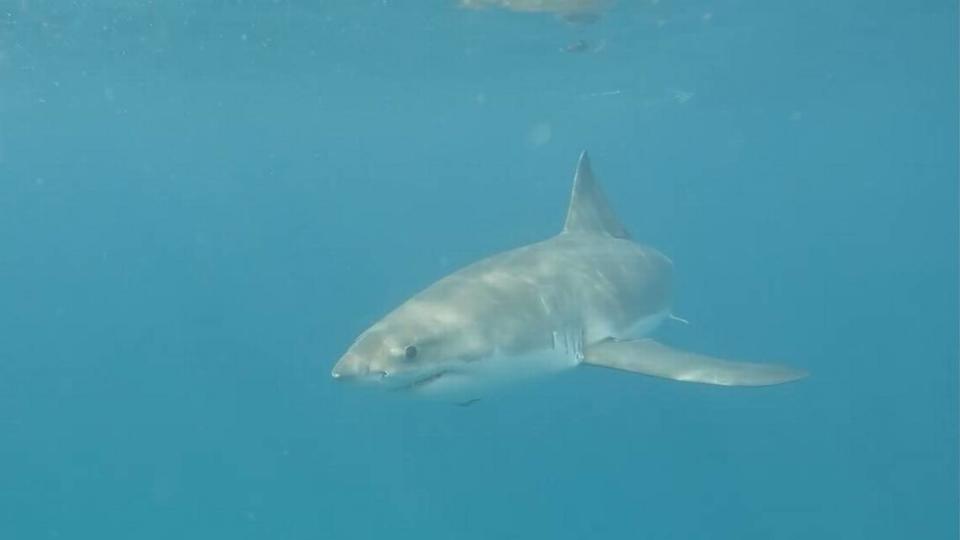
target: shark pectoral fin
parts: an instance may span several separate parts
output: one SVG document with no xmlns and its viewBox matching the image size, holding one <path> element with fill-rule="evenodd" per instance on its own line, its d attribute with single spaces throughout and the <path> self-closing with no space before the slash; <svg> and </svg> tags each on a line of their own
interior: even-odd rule
<svg viewBox="0 0 960 540">
<path fill-rule="evenodd" d="M 618 341 L 610 339 L 591 345 L 585 350 L 583 363 L 681 381 L 730 386 L 764 386 L 790 382 L 804 377 L 808 374 L 801 370 L 779 365 L 751 363 L 730 361 L 673 349 L 650 339 L 631 341 Z"/>
</svg>

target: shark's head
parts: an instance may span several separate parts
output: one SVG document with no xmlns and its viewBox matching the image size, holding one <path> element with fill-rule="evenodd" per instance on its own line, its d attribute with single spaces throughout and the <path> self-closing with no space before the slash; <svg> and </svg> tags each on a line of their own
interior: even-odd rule
<svg viewBox="0 0 960 540">
<path fill-rule="evenodd" d="M 478 353 L 475 346 L 476 340 L 470 338 L 472 324 L 468 309 L 464 306 L 442 305 L 413 299 L 404 304 L 361 334 L 334 366 L 332 376 L 337 380 L 367 383 L 390 389 L 414 389 L 431 382 L 469 363 Z"/>
</svg>

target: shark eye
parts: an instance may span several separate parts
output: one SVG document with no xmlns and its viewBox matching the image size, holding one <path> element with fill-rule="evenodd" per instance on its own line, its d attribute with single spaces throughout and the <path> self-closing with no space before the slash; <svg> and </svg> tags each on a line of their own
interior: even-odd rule
<svg viewBox="0 0 960 540">
<path fill-rule="evenodd" d="M 412 360 L 416 358 L 418 354 L 418 350 L 416 346 L 410 345 L 405 348 L 404 353 L 404 357 L 408 360 Z"/>
</svg>

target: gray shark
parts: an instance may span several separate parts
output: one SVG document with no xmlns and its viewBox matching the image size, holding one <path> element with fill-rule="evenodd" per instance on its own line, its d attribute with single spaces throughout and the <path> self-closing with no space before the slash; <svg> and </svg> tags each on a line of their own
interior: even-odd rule
<svg viewBox="0 0 960 540">
<path fill-rule="evenodd" d="M 563 231 L 549 239 L 494 255 L 452 273 L 409 299 L 361 334 L 332 369 L 332 377 L 408 394 L 470 403 L 500 384 L 584 366 L 597 366 L 681 381 L 732 386 L 763 386 L 795 381 L 807 373 L 786 366 L 724 360 L 668 347 L 648 337 L 666 319 L 671 318 L 671 260 L 654 248 L 635 243 L 612 211 L 592 172 L 586 151 L 580 155 Z"/>
</svg>

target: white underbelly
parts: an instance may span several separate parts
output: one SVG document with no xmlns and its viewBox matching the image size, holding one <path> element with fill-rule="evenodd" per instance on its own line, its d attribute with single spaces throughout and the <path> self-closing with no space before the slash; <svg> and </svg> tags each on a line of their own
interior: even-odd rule
<svg viewBox="0 0 960 540">
<path fill-rule="evenodd" d="M 551 374 L 575 367 L 581 360 L 581 356 L 554 349 L 544 349 L 521 355 L 498 355 L 469 363 L 450 369 L 428 383 L 418 386 L 415 391 L 419 396 L 443 400 L 466 401 L 478 398 L 497 388 Z"/>
<path fill-rule="evenodd" d="M 463 402 L 476 399 L 496 388 L 566 370 L 577 366 L 583 359 L 582 331 L 569 332 L 554 332 L 552 347 L 518 355 L 496 355 L 450 368 L 428 382 L 417 386 L 413 391 L 419 396 L 436 399 Z M 619 331 L 601 331 L 600 339 L 611 337 L 619 339 L 638 339 L 648 336 L 670 315 L 668 309 L 639 319 L 628 327 Z"/>
</svg>

